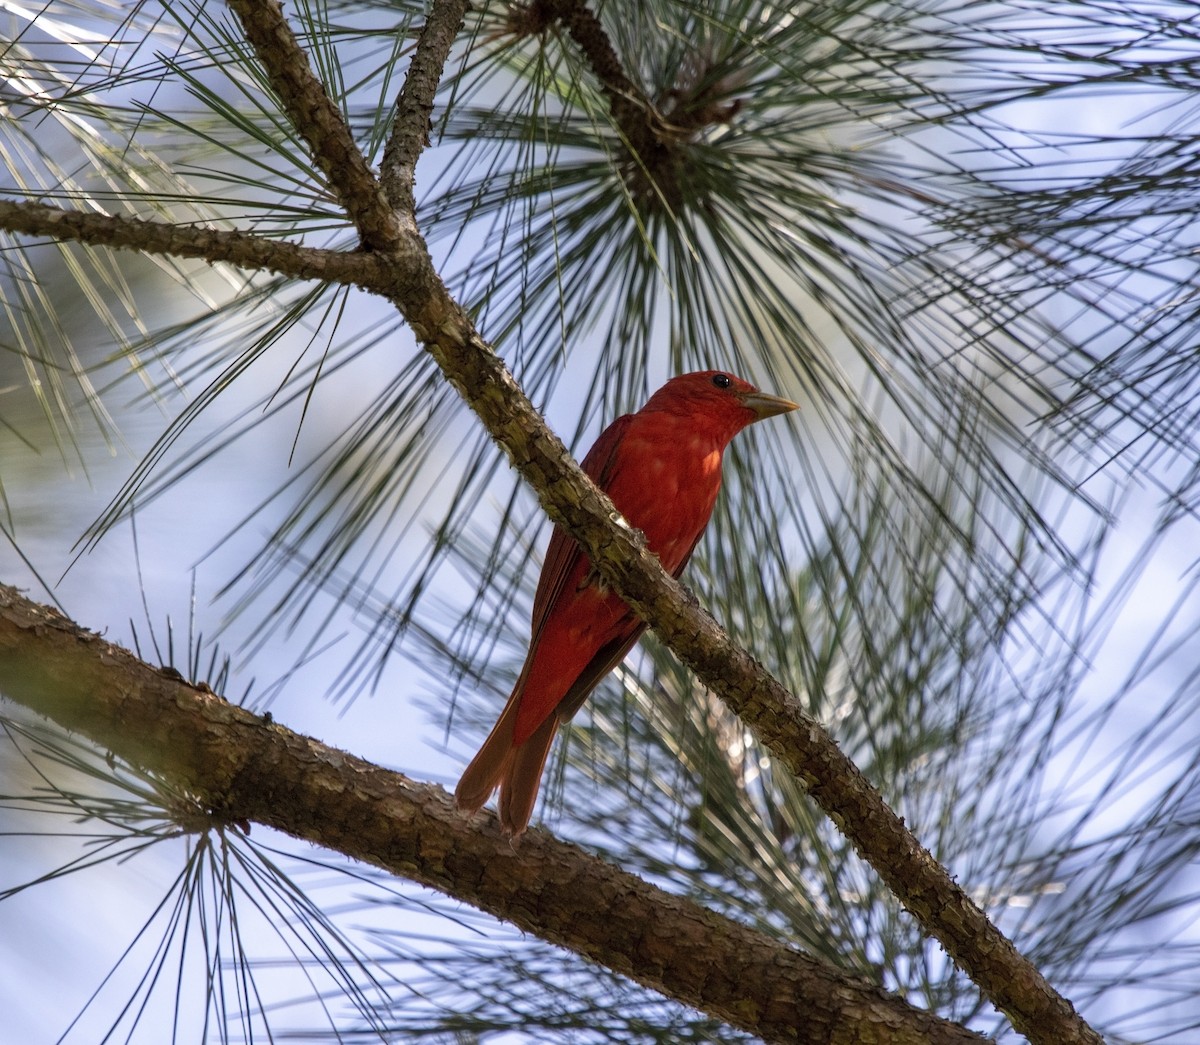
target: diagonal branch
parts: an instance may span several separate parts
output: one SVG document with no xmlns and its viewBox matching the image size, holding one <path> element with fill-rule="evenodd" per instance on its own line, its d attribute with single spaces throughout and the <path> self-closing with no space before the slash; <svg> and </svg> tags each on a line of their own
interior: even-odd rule
<svg viewBox="0 0 1200 1045">
<path fill-rule="evenodd" d="M 415 167 L 423 148 L 428 144 L 434 97 L 448 56 L 469 5 L 468 0 L 449 0 L 434 4 L 421 32 L 414 55 L 396 103 L 392 129 L 382 159 L 382 184 L 386 198 L 404 215 L 415 215 L 416 207 L 414 192 Z"/>
<path fill-rule="evenodd" d="M 451 796 L 290 731 L 160 671 L 8 587 L 0 584 L 0 691 L 132 762 L 181 784 L 228 824 L 250 819 L 346 854 L 490 911 L 545 939 L 562 944 L 651 988 L 770 1041 L 803 1043 L 872 1042 L 878 1045 L 978 1045 L 984 1038 L 922 1010 L 853 975 L 799 953 L 779 941 L 648 883 L 535 829 L 516 852 L 494 822 L 482 831 L 453 809 Z"/>
<path fill-rule="evenodd" d="M 564 26 L 594 73 L 609 101 L 611 115 L 630 151 L 645 169 L 655 171 L 660 166 L 656 158 L 664 149 L 668 138 L 665 119 L 645 93 L 630 80 L 600 20 L 582 0 L 536 0 L 527 8 L 526 17 L 535 17 L 542 21 L 557 20 Z"/>
<path fill-rule="evenodd" d="M 356 144 L 343 115 L 312 70 L 308 59 L 283 15 L 279 0 L 229 0 L 229 7 L 234 10 L 292 124 L 311 146 L 313 157 L 361 235 L 364 249 L 375 251 L 392 250 L 400 240 L 399 222 L 382 192 L 367 161 Z"/>
<path fill-rule="evenodd" d="M 452 300 L 430 293 L 422 298 L 422 317 L 439 321 L 421 335 L 427 349 L 531 487 L 549 516 L 577 539 L 601 574 L 668 647 L 753 730 L 758 739 L 791 771 L 900 900 L 1022 1034 L 1038 1045 L 1102 1044 L 1101 1039 L 1050 984 L 1032 962 L 1022 955 L 913 835 L 821 725 L 806 714 L 797 698 L 736 643 L 679 583 L 666 574 L 638 531 L 629 530 L 607 497 L 584 476 L 509 373 Z"/>
</svg>

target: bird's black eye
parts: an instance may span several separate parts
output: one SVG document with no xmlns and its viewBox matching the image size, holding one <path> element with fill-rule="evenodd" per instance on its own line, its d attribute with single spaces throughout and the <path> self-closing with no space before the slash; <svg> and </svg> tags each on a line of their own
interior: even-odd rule
<svg viewBox="0 0 1200 1045">
<path fill-rule="evenodd" d="M 722 389 L 728 389 L 732 384 L 732 380 L 729 375 L 722 373 L 717 373 L 712 378 L 713 385 Z"/>
</svg>

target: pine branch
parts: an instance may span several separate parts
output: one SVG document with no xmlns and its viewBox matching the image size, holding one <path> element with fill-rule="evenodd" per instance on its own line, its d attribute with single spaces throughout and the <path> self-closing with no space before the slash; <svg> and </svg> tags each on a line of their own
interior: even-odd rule
<svg viewBox="0 0 1200 1045">
<path fill-rule="evenodd" d="M 108 247 L 207 261 L 211 264 L 226 263 L 247 269 L 272 272 L 291 277 L 358 286 L 371 291 L 394 286 L 396 265 L 371 254 L 314 248 L 248 233 L 193 225 L 173 224 L 118 215 L 72 210 L 31 202 L 0 199 L 0 228 L 9 232 Z"/>
<path fill-rule="evenodd" d="M 652 206 L 664 202 L 673 207 L 681 201 L 679 180 L 684 159 L 680 146 L 705 126 L 728 119 L 734 109 L 704 106 L 693 112 L 669 117 L 627 73 L 600 19 L 583 0 L 535 0 L 512 8 L 507 21 L 510 31 L 519 36 L 540 34 L 556 22 L 566 30 L 608 100 L 610 116 L 626 156 L 618 161 L 634 198 Z"/>
<path fill-rule="evenodd" d="M 302 48 L 284 17 L 279 0 L 230 0 L 229 6 L 239 18 L 247 38 L 268 73 L 272 85 L 294 127 L 312 147 L 313 156 L 335 194 L 360 233 L 364 249 L 376 251 L 395 249 L 400 238 L 399 224 L 363 154 L 355 142 L 344 117 L 314 73 Z"/>
<path fill-rule="evenodd" d="M 600 21 L 582 0 L 536 0 L 524 11 L 524 17 L 543 24 L 555 19 L 565 27 L 596 77 L 609 100 L 611 114 L 628 148 L 651 172 L 657 168 L 656 155 L 663 151 L 666 139 L 664 118 L 650 99 L 628 77 L 612 44 Z"/>
<path fill-rule="evenodd" d="M 468 0 L 453 0 L 453 2 L 435 4 L 420 34 L 417 47 L 396 103 L 392 129 L 382 160 L 382 185 L 386 196 L 402 215 L 415 215 L 414 179 L 417 161 L 428 141 L 434 98 L 445 63 L 469 5 Z"/>
<path fill-rule="evenodd" d="M 866 981 L 802 954 L 779 941 L 657 888 L 535 828 L 516 850 L 492 820 L 482 829 L 454 810 L 452 797 L 436 786 L 416 782 L 286 729 L 150 665 L 7 586 L 0 584 L 0 692 L 129 761 L 181 785 L 228 824 L 256 821 L 451 895 L 614 969 L 651 988 L 770 1041 L 826 1045 L 831 1042 L 965 1044 L 987 1039 L 924 1011 Z"/>
</svg>

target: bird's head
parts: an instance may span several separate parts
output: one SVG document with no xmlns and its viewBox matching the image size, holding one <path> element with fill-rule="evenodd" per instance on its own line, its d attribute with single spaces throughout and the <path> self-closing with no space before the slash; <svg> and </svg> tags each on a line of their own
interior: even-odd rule
<svg viewBox="0 0 1200 1045">
<path fill-rule="evenodd" d="M 686 417 L 698 427 L 712 427 L 731 439 L 738 431 L 757 421 L 797 409 L 796 403 L 761 391 L 748 382 L 726 371 L 708 370 L 680 375 L 671 379 L 654 394 L 643 409 L 647 411 L 664 411 Z"/>
</svg>

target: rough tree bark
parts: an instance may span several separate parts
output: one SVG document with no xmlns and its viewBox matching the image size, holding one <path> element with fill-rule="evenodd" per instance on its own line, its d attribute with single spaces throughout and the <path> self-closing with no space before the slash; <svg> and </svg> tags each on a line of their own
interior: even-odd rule
<svg viewBox="0 0 1200 1045">
<path fill-rule="evenodd" d="M 188 823 L 233 825 L 254 820 L 433 888 L 512 922 L 524 930 L 576 951 L 667 995 L 771 1041 L 823 1045 L 969 1045 L 985 1039 L 755 930 L 671 894 L 535 829 L 515 849 L 493 818 L 469 819 L 454 809 L 452 798 L 438 786 L 421 784 L 286 729 L 150 665 L 7 586 L 0 585 L 0 693 L 90 738 L 114 754 L 183 787 L 195 802 Z"/>
</svg>

